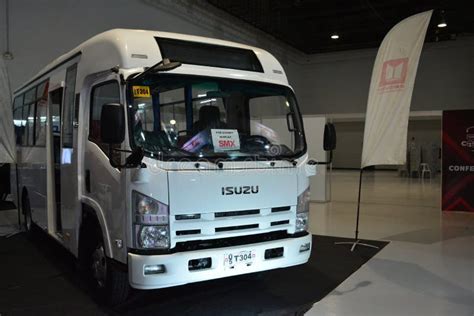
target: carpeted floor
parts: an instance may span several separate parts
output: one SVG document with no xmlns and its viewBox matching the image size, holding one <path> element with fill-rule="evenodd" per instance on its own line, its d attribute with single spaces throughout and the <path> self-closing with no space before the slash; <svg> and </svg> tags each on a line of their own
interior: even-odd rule
<svg viewBox="0 0 474 316">
<path fill-rule="evenodd" d="M 41 232 L 36 232 L 33 240 L 29 240 L 22 234 L 0 239 L 0 315 L 51 315 L 55 314 L 82 315 L 124 314 L 133 315 L 257 315 L 301 315 L 315 303 L 323 298 L 379 251 L 368 248 L 359 248 L 355 253 L 351 253 L 348 247 L 334 245 L 340 238 L 324 236 L 313 236 L 313 248 L 310 260 L 306 265 L 270 271 L 254 275 L 249 275 L 204 282 L 166 289 L 150 291 L 137 291 L 128 302 L 113 310 L 101 306 L 92 300 L 88 293 L 88 287 L 77 274 L 74 268 L 74 258 L 53 240 Z M 382 248 L 388 243 L 374 240 L 372 243 Z"/>
</svg>

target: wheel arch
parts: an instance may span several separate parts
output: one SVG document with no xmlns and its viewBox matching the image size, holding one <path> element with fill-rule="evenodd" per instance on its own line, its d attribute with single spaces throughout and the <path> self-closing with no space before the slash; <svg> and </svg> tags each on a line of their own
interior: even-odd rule
<svg viewBox="0 0 474 316">
<path fill-rule="evenodd" d="M 105 251 L 108 258 L 113 258 L 112 245 L 108 228 L 106 219 L 103 211 L 99 204 L 95 201 L 86 197 L 81 198 L 81 208 L 82 206 L 81 215 L 81 220 L 79 230 L 79 249 L 81 246 L 81 234 L 88 230 L 84 226 L 87 222 L 91 220 L 89 216 L 93 216 L 95 219 L 97 224 L 101 230 L 102 235 L 104 243 Z"/>
</svg>

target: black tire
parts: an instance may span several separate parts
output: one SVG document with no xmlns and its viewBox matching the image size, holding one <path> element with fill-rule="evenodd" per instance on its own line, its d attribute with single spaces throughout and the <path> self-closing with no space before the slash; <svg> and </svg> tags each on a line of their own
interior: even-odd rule
<svg viewBox="0 0 474 316">
<path fill-rule="evenodd" d="M 24 216 L 24 226 L 23 224 L 26 233 L 29 238 L 32 234 L 33 224 L 31 211 L 31 207 L 27 191 L 24 191 L 22 195 L 22 212 Z"/>
<path fill-rule="evenodd" d="M 86 251 L 87 259 L 86 258 L 87 266 L 86 271 L 90 280 L 94 295 L 97 300 L 104 303 L 109 306 L 115 306 L 126 301 L 131 291 L 129 284 L 128 275 L 127 271 L 120 268 L 114 260 L 107 257 L 105 253 L 105 249 L 101 229 L 96 227 L 93 239 L 92 237 Z"/>
</svg>

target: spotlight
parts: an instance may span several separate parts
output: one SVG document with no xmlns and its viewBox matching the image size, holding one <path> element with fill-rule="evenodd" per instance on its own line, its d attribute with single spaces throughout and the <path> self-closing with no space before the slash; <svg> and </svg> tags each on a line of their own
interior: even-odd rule
<svg viewBox="0 0 474 316">
<path fill-rule="evenodd" d="M 331 39 L 335 40 L 339 39 L 339 35 L 337 33 L 333 33 L 331 36 Z"/>
<path fill-rule="evenodd" d="M 440 14 L 440 19 L 438 24 L 437 25 L 438 28 L 443 28 L 447 27 L 447 23 L 445 17 L 445 13 L 443 9 Z"/>
</svg>

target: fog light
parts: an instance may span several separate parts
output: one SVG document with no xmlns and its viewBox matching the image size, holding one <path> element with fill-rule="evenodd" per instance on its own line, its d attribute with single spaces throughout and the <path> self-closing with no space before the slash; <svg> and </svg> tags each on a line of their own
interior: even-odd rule
<svg viewBox="0 0 474 316">
<path fill-rule="evenodd" d="M 147 275 L 151 275 L 164 273 L 166 272 L 166 268 L 165 265 L 159 264 L 157 265 L 145 265 L 144 268 L 144 274 Z"/>
<path fill-rule="evenodd" d="M 265 252 L 264 256 L 265 260 L 272 259 L 276 258 L 283 257 L 284 252 L 284 248 L 282 247 L 278 247 L 280 248 L 274 248 L 265 250 Z"/>
<path fill-rule="evenodd" d="M 299 251 L 300 253 L 305 252 L 310 250 L 310 243 L 304 243 L 306 244 L 302 244 L 300 247 Z"/>
<path fill-rule="evenodd" d="M 212 264 L 212 258 L 210 257 L 206 257 L 208 258 L 202 258 L 190 260 L 189 259 L 188 266 L 189 271 L 194 271 L 198 270 L 207 269 L 211 268 Z"/>
</svg>

